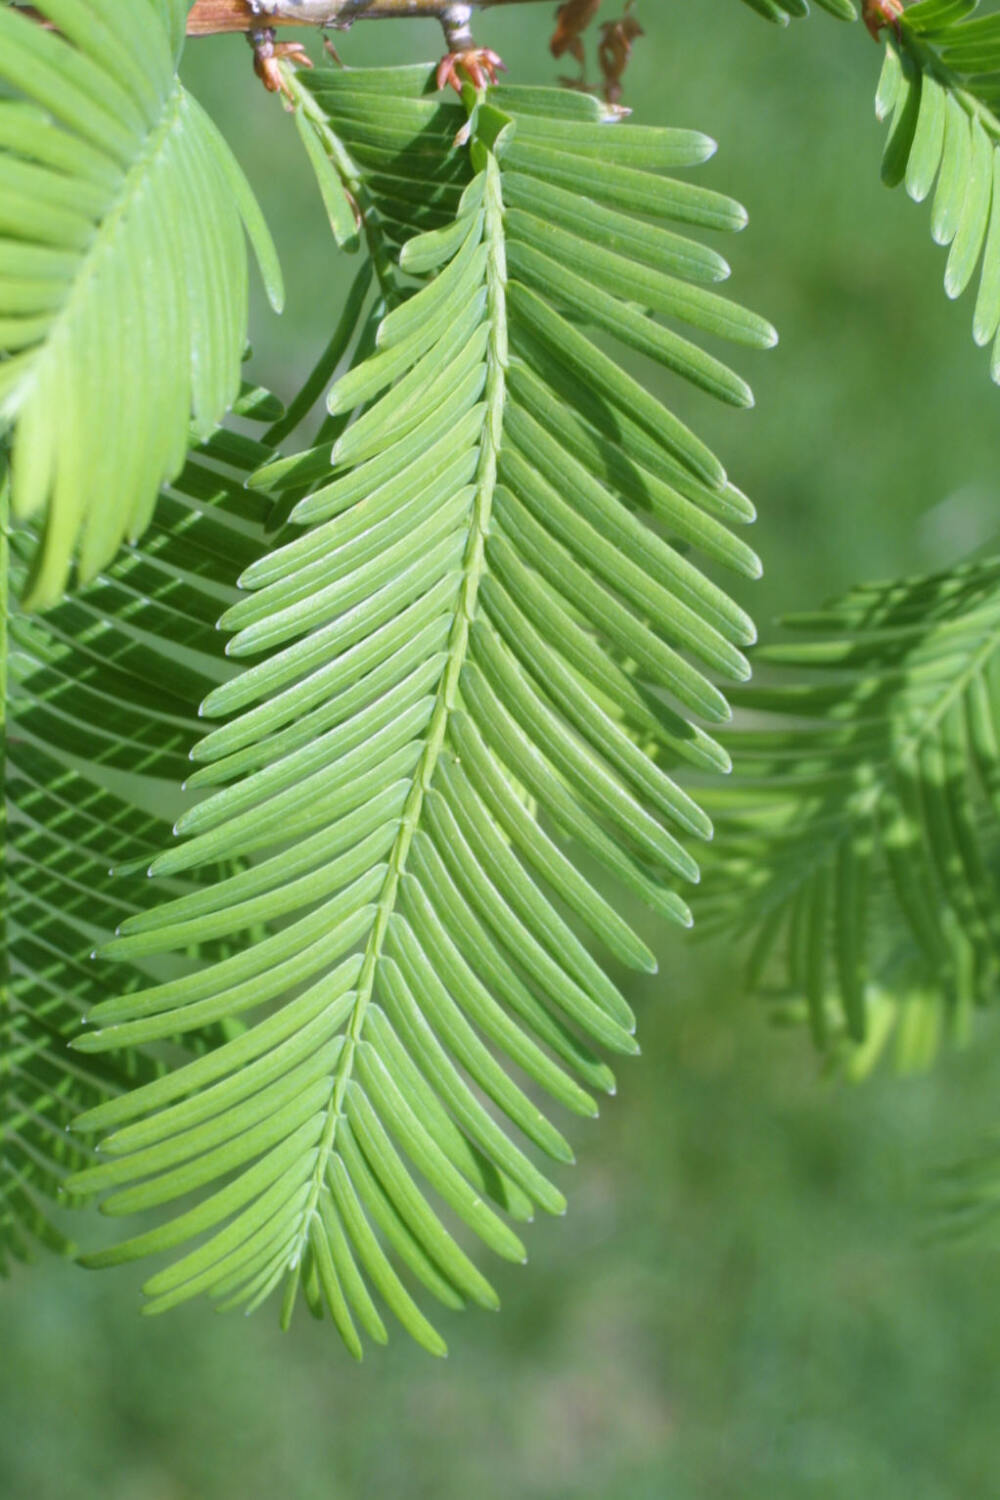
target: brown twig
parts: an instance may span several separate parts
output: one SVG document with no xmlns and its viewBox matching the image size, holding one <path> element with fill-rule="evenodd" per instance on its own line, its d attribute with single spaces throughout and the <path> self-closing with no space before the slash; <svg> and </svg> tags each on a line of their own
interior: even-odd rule
<svg viewBox="0 0 1000 1500">
<path fill-rule="evenodd" d="M 543 3 L 543 0 L 268 0 L 255 6 L 249 0 L 196 0 L 187 19 L 187 35 L 196 37 L 232 33 L 248 33 L 263 27 L 277 28 L 295 26 L 346 30 L 360 19 L 448 18 L 448 14 L 514 4 Z M 30 5 L 15 5 L 47 28 L 54 29 L 54 23 L 45 19 Z"/>
<path fill-rule="evenodd" d="M 455 0 L 267 0 L 254 6 L 247 0 L 196 0 L 187 20 L 187 34 L 194 36 L 253 31 L 261 27 L 311 26 L 319 28 L 348 29 L 356 20 L 377 19 L 429 18 L 443 20 L 463 11 L 520 3 L 541 3 L 541 0 Z"/>
</svg>

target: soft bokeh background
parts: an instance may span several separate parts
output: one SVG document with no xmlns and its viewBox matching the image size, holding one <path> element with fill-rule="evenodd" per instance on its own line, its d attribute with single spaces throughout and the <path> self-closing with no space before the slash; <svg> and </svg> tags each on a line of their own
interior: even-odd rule
<svg viewBox="0 0 1000 1500">
<path fill-rule="evenodd" d="M 972 1500 L 1000 1494 L 1000 1261 L 988 1254 L 927 1251 L 916 1243 L 927 1168 L 974 1138 L 1000 1087 L 990 1036 L 924 1081 L 881 1077 L 860 1091 L 824 1082 L 803 1038 L 774 1032 L 741 990 L 734 956 L 656 936 L 662 975 L 634 986 L 644 1057 L 622 1069 L 621 1090 L 598 1124 L 573 1126 L 579 1150 L 567 1220 L 533 1227 L 529 1268 L 494 1267 L 503 1312 L 442 1318 L 452 1357 L 436 1364 L 400 1337 L 355 1368 L 330 1333 L 303 1317 L 284 1338 L 270 1308 L 250 1319 L 217 1319 L 199 1305 L 150 1322 L 136 1316 L 138 1276 L 41 1265 L 0 1289 L 0 1495 L 5 1500 L 599 1500 Z M 733 0 L 643 0 L 647 36 L 630 73 L 628 98 L 641 120 L 701 127 L 723 145 L 703 179 L 748 203 L 751 228 L 729 247 L 736 294 L 779 324 L 781 347 L 742 362 L 759 395 L 753 415 L 699 408 L 698 420 L 761 509 L 756 539 L 768 576 L 746 595 L 765 627 L 782 608 L 811 604 L 852 581 L 945 563 L 989 537 L 996 522 L 999 396 L 969 338 L 970 304 L 947 305 L 924 211 L 878 185 L 879 134 L 870 108 L 880 57 L 860 27 L 841 27 L 823 15 L 779 33 Z M 281 323 L 255 302 L 256 373 L 287 396 L 327 336 L 349 271 L 333 250 L 289 121 L 251 80 L 245 45 L 238 38 L 190 47 L 188 78 L 221 119 L 264 202 L 282 248 L 291 295 Z M 479 34 L 504 53 L 518 82 L 551 79 L 546 5 L 483 18 Z M 363 24 L 341 44 L 353 64 L 432 58 L 440 49 L 434 26 Z"/>
</svg>

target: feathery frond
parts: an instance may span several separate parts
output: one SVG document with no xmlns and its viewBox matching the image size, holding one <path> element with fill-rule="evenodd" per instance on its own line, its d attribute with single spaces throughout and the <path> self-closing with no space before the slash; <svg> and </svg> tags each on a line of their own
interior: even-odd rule
<svg viewBox="0 0 1000 1500">
<path fill-rule="evenodd" d="M 232 591 L 228 581 L 234 558 L 251 559 L 260 549 L 247 523 L 266 509 L 226 476 L 234 459 L 252 468 L 265 450 L 247 440 L 220 434 L 207 444 L 164 496 L 142 553 L 129 549 L 87 589 L 43 618 L 11 610 L 4 618 L 4 844 L 0 866 L 3 895 L 3 930 L 0 948 L 0 1275 L 36 1241 L 67 1254 L 72 1248 L 51 1211 L 67 1173 L 89 1165 L 92 1152 L 67 1131 L 75 1114 L 157 1075 L 157 1064 L 142 1050 L 91 1058 L 66 1050 L 92 1006 L 126 989 L 148 986 L 151 972 L 138 964 L 113 973 L 92 962 L 94 945 L 107 940 L 124 912 L 143 910 L 150 898 L 144 869 L 167 833 L 163 819 L 148 812 L 154 781 L 176 783 L 184 773 L 199 697 L 227 674 L 214 619 Z M 17 529 L 10 536 L 10 575 L 16 584 L 33 551 L 34 539 Z M 5 581 L 9 474 L 0 475 Z M 274 405 L 249 392 L 240 407 L 265 415 Z M 120 771 L 132 776 L 133 800 L 124 799 Z M 177 893 L 196 889 L 194 879 L 178 883 Z M 212 1038 L 194 1037 L 198 1050 Z"/>
<path fill-rule="evenodd" d="M 745 382 L 670 323 L 762 348 L 775 340 L 770 326 L 709 289 L 728 268 L 686 231 L 741 229 L 746 215 L 731 199 L 663 173 L 704 162 L 713 145 L 697 133 L 609 124 L 597 101 L 566 93 L 500 87 L 466 111 L 434 98 L 427 69 L 311 74 L 310 122 L 362 205 L 384 307 L 375 328 L 364 320 L 364 282 L 321 370 L 357 337 L 362 357 L 334 384 L 322 446 L 267 466 L 256 479 L 296 498 L 286 539 L 240 578 L 246 596 L 223 616 L 231 657 L 251 664 L 204 700 L 202 713 L 220 722 L 193 751 L 206 799 L 179 819 L 181 841 L 153 862 L 153 875 L 173 878 L 225 858 L 249 861 L 244 873 L 125 921 L 108 954 L 134 963 L 208 939 L 239 939 L 234 957 L 95 1006 L 81 1053 L 150 1044 L 227 1017 L 247 1021 L 236 1040 L 82 1117 L 80 1129 L 107 1132 L 101 1164 L 75 1178 L 75 1192 L 105 1192 L 104 1210 L 119 1215 L 184 1201 L 180 1214 L 92 1259 L 98 1265 L 171 1249 L 182 1253 L 145 1284 L 154 1313 L 205 1291 L 223 1305 L 253 1307 L 283 1282 L 286 1319 L 300 1286 L 314 1312 L 328 1311 L 349 1350 L 387 1334 L 372 1292 L 428 1350 L 445 1349 L 406 1285 L 415 1280 L 450 1308 L 497 1301 L 460 1241 L 465 1226 L 505 1260 L 525 1258 L 516 1223 L 565 1203 L 530 1151 L 568 1163 L 570 1144 L 535 1102 L 538 1091 L 585 1118 L 614 1079 L 595 1049 L 634 1053 L 632 1011 L 580 936 L 589 935 L 616 963 L 651 971 L 653 956 L 571 854 L 608 873 L 671 922 L 690 921 L 674 883 L 698 878 L 684 838 L 708 836 L 709 820 L 673 778 L 678 763 L 725 770 L 727 758 L 707 729 L 729 717 L 717 680 L 743 681 L 753 625 L 689 553 L 756 577 L 758 560 L 730 530 L 753 513 L 706 445 L 606 352 L 613 340 L 736 407 L 751 401 Z M 394 267 L 382 251 L 406 241 Z"/>
<path fill-rule="evenodd" d="M 904 183 L 909 196 L 919 203 L 933 195 L 931 228 L 934 241 L 949 249 L 944 279 L 947 296 L 957 298 L 978 278 L 972 333 L 978 346 L 992 344 L 991 377 L 1000 383 L 1000 64 L 1000 14 L 969 19 L 979 0 L 923 0 L 905 12 L 898 40 L 890 35 L 876 100 L 876 115 L 890 125 L 882 162 L 882 178 L 889 187 Z"/>
<path fill-rule="evenodd" d="M 862 1069 L 874 1059 L 896 1026 L 904 1063 L 916 1067 L 929 1060 L 942 1033 L 964 1029 L 973 1006 L 994 996 L 1000 961 L 1000 934 L 995 882 L 1000 781 L 1000 563 L 994 559 L 908 582 L 855 588 L 839 604 L 788 621 L 803 639 L 757 652 L 755 666 L 779 670 L 737 696 L 743 724 L 728 740 L 736 766 L 734 783 L 704 793 L 718 830 L 700 920 L 707 932 L 724 926 L 754 933 L 753 977 L 776 982 L 778 994 L 804 996 L 815 1039 L 822 1045 L 843 1023 L 851 1039 L 866 1046 L 854 1064 Z"/>
<path fill-rule="evenodd" d="M 60 28 L 57 35 L 7 6 L 0 7 L 0 78 L 14 93 L 0 101 L 0 431 L 12 427 L 13 515 L 36 526 L 39 539 L 27 588 L 27 602 L 45 608 L 62 597 L 75 558 L 78 581 L 87 583 L 112 557 L 125 536 L 134 541 L 148 523 L 160 484 L 178 473 L 186 459 L 190 424 L 202 439 L 210 434 L 238 394 L 246 338 L 247 292 L 245 228 L 253 241 L 273 302 L 281 302 L 281 282 L 273 245 L 245 179 L 217 129 L 175 76 L 187 7 L 178 0 L 137 0 L 114 11 L 96 0 L 40 0 L 36 8 Z"/>
</svg>

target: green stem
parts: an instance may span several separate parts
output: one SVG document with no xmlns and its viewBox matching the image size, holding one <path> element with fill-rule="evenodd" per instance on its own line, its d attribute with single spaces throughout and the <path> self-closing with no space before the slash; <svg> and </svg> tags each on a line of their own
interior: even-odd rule
<svg viewBox="0 0 1000 1500">
<path fill-rule="evenodd" d="M 328 1113 L 321 1139 L 310 1192 L 292 1260 L 294 1266 L 302 1254 L 336 1140 L 337 1127 L 352 1074 L 355 1050 L 362 1037 L 366 1013 L 373 994 L 378 967 L 408 856 L 447 735 L 450 716 L 457 703 L 460 677 L 467 658 L 470 630 L 476 614 L 479 589 L 485 566 L 485 545 L 495 495 L 506 392 L 507 351 L 506 330 L 506 267 L 500 173 L 495 157 L 488 156 L 485 171 L 485 236 L 489 251 L 487 263 L 487 315 L 491 332 L 486 358 L 487 366 L 483 428 L 469 536 L 463 563 L 463 574 L 447 650 L 447 662 L 441 679 L 424 746 L 389 859 L 359 977 L 356 997 L 346 1029 L 346 1043 L 338 1061 Z"/>
</svg>

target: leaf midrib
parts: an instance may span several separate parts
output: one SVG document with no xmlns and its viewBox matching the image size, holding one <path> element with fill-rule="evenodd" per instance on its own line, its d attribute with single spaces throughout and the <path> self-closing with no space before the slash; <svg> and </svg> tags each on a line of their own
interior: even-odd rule
<svg viewBox="0 0 1000 1500">
<path fill-rule="evenodd" d="M 346 1041 L 332 1081 L 331 1097 L 300 1227 L 288 1262 L 291 1269 L 299 1263 L 336 1141 L 337 1126 L 354 1069 L 355 1052 L 362 1036 L 386 935 L 410 849 L 446 738 L 449 720 L 457 698 L 459 680 L 467 658 L 470 629 L 476 614 L 479 588 L 485 568 L 485 545 L 496 489 L 502 417 L 506 398 L 506 272 L 504 252 L 503 209 L 499 170 L 495 157 L 489 156 L 486 168 L 484 240 L 488 248 L 486 271 L 489 337 L 483 427 L 469 535 L 447 655 L 423 750 L 388 861 L 384 883 L 376 903 L 376 913 L 359 974 L 356 997 L 346 1028 Z"/>
</svg>

